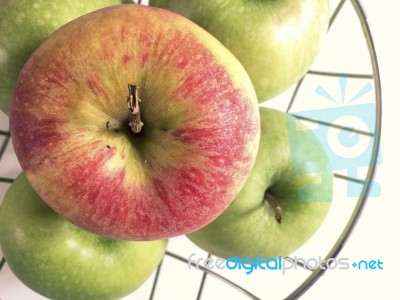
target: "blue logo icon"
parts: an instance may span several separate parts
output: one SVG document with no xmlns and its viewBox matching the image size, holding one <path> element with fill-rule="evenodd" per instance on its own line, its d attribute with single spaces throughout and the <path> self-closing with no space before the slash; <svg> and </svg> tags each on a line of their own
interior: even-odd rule
<svg viewBox="0 0 400 300">
<path fill-rule="evenodd" d="M 339 97 L 333 97 L 322 85 L 318 85 L 315 90 L 316 94 L 321 97 L 323 101 L 327 101 L 336 105 L 328 108 L 296 112 L 291 114 L 299 119 L 312 120 L 319 122 L 317 128 L 310 128 L 321 142 L 330 160 L 333 171 L 345 171 L 347 178 L 347 197 L 359 197 L 363 187 L 364 179 L 360 174 L 363 168 L 368 168 L 371 160 L 373 148 L 375 124 L 375 111 L 376 107 L 375 103 L 357 103 L 357 100 L 362 100 L 365 96 L 374 90 L 370 82 L 360 85 L 359 89 L 352 95 L 348 91 L 348 77 L 344 75 L 339 77 Z M 379 197 L 381 193 L 381 189 L 379 183 L 375 182 L 371 182 L 370 197 Z M 382 157 L 379 151 L 376 164 L 382 164 Z"/>
</svg>

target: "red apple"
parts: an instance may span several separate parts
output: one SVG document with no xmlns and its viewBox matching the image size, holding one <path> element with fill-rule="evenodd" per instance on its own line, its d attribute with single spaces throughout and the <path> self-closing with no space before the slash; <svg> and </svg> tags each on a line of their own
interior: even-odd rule
<svg viewBox="0 0 400 300">
<path fill-rule="evenodd" d="M 143 240 L 163 239 L 191 232 L 211 222 L 228 206 L 246 181 L 255 159 L 259 141 L 259 114 L 256 95 L 248 75 L 234 56 L 211 35 L 184 17 L 158 8 L 130 4 L 105 8 L 76 19 L 52 34 L 35 52 L 27 62 L 17 81 L 10 109 L 10 128 L 15 152 L 29 181 L 44 201 L 58 213 L 76 225 L 91 232 L 116 239 Z"/>
</svg>

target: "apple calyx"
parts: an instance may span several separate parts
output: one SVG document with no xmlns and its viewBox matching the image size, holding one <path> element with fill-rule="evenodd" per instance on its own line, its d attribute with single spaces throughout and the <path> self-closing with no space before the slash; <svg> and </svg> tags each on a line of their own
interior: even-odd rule
<svg viewBox="0 0 400 300">
<path fill-rule="evenodd" d="M 138 133 L 142 130 L 143 123 L 141 120 L 139 102 L 142 102 L 141 101 L 138 96 L 138 89 L 139 89 L 137 85 L 128 84 L 129 96 L 128 94 L 127 100 L 129 111 L 130 120 L 129 125 L 134 133 Z"/>
<path fill-rule="evenodd" d="M 282 221 L 282 214 L 283 216 L 282 210 L 282 206 L 281 208 L 280 204 L 272 194 L 267 190 L 264 195 L 264 200 L 267 205 L 272 204 L 275 208 L 275 219 L 280 225 Z"/>
</svg>

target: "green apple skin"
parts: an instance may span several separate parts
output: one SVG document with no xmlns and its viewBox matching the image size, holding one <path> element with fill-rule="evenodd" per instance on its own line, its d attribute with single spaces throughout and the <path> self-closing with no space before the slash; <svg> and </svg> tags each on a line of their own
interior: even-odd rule
<svg viewBox="0 0 400 300">
<path fill-rule="evenodd" d="M 231 203 L 246 181 L 256 158 L 260 132 L 260 123 L 257 97 L 249 77 L 241 64 L 217 39 L 190 20 L 170 11 L 144 5 L 126 4 L 104 8 L 75 19 L 52 34 L 34 53 L 26 63 L 18 78 L 10 107 L 10 130 L 16 155 L 29 181 L 41 197 L 51 208 L 74 224 L 88 231 L 114 239 L 137 240 L 158 240 L 189 233 L 211 222 Z M 137 86 L 141 119 L 144 124 L 140 132 L 133 132 L 129 124 L 132 115 L 127 103 L 129 84 Z"/>
<path fill-rule="evenodd" d="M 217 0 L 213 1 L 207 0 L 150 0 L 148 4 L 171 10 L 181 14 L 203 27 L 217 38 L 235 55 L 245 68 L 253 82 L 259 101 L 271 99 L 288 88 L 302 77 L 309 69 L 319 51 L 321 42 L 327 30 L 329 19 L 329 0 Z"/>
<path fill-rule="evenodd" d="M 27 286 L 41 295 L 53 299 L 73 300 L 84 299 L 118 299 L 132 292 L 144 283 L 157 267 L 164 255 L 167 244 L 166 240 L 144 242 L 138 241 L 121 241 L 109 239 L 89 233 L 73 225 L 58 215 L 45 204 L 29 184 L 24 174 L 20 174 L 13 183 L 7 192 L 0 208 L 0 245 L 7 263 L 15 275 Z"/>
<path fill-rule="evenodd" d="M 0 3 L 0 96 L 0 108 L 8 115 L 9 109 L 9 105 L 16 80 L 25 62 L 33 52 L 40 44 L 44 40 L 53 32 L 60 27 L 70 21 L 82 15 L 104 7 L 123 3 L 128 1 L 114 0 L 81 0 L 59 1 L 44 0 L 42 1 L 20 0 L 1 0 Z"/>
<path fill-rule="evenodd" d="M 311 237 L 323 222 L 330 208 L 332 196 L 332 173 L 330 162 L 321 145 L 312 131 L 307 130 L 303 124 L 298 124 L 295 118 L 280 111 L 261 107 L 261 138 L 259 152 L 254 166 L 248 181 L 230 206 L 213 222 L 197 231 L 187 235 L 191 241 L 203 249 L 217 256 L 225 258 L 237 256 L 255 258 L 259 256 L 266 259 L 271 257 L 286 256 L 300 247 Z M 267 190 L 282 207 L 282 219 L 280 224 L 275 218 L 276 209 L 272 201 L 264 202 L 264 195 Z"/>
</svg>

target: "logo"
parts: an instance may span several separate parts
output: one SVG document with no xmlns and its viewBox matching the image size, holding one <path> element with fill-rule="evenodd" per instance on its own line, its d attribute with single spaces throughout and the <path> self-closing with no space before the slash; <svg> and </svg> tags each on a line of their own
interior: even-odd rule
<svg viewBox="0 0 400 300">
<path fill-rule="evenodd" d="M 250 275 L 255 271 L 279 271 L 283 274 L 290 270 L 304 269 L 313 270 L 319 269 L 324 270 L 347 270 L 351 269 L 358 270 L 384 270 L 383 262 L 379 259 L 364 260 L 364 259 L 351 261 L 350 258 L 330 258 L 326 260 L 322 259 L 320 255 L 318 258 L 303 258 L 295 256 L 293 258 L 280 256 L 276 258 L 271 258 L 263 259 L 259 256 L 255 258 L 251 258 L 247 257 L 243 258 L 236 256 L 225 259 L 219 258 L 215 259 L 211 257 L 203 258 L 195 258 L 196 254 L 193 253 L 188 256 L 188 265 L 189 271 L 193 267 L 197 269 L 202 268 L 206 270 L 221 270 L 225 269 L 243 271 L 246 275 Z"/>
<path fill-rule="evenodd" d="M 303 111 L 297 111 L 290 114 L 301 120 L 308 120 L 319 125 L 309 129 L 317 136 L 329 158 L 332 168 L 334 172 L 346 172 L 347 182 L 347 197 L 359 197 L 363 187 L 364 179 L 361 173 L 367 169 L 370 165 L 373 153 L 374 135 L 376 119 L 375 116 L 376 104 L 367 102 L 372 95 L 373 89 L 370 78 L 367 83 L 360 82 L 360 78 L 352 80 L 352 89 L 349 88 L 349 79 L 346 75 L 342 75 L 338 79 L 337 91 L 330 92 L 323 85 L 319 85 L 314 89 L 320 104 L 326 104 L 327 108 Z M 301 138 L 301 134 L 293 124 L 288 124 L 289 136 L 289 143 L 295 145 L 295 140 Z M 381 188 L 379 182 L 371 181 L 370 197 L 379 197 L 381 193 Z M 378 165 L 382 163 L 382 157 L 379 151 L 376 163 Z"/>
</svg>

